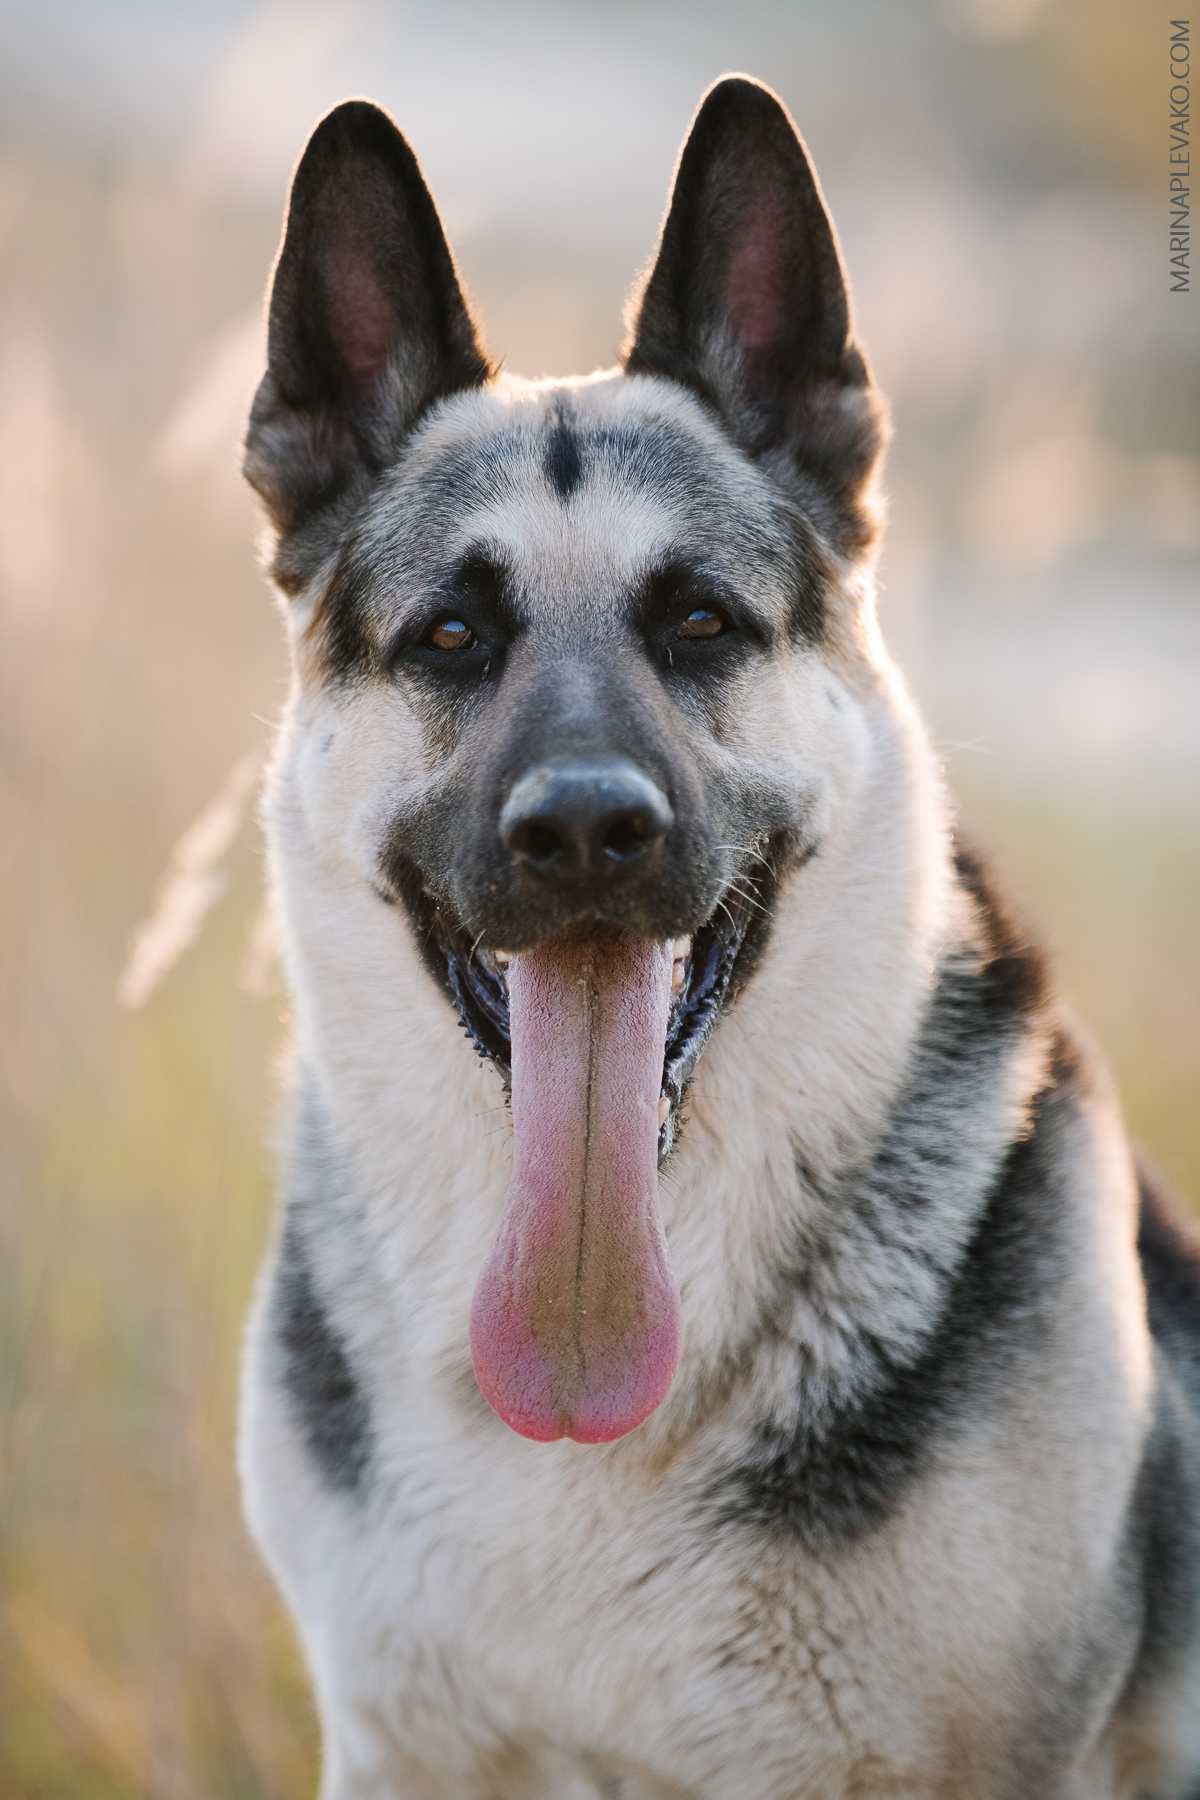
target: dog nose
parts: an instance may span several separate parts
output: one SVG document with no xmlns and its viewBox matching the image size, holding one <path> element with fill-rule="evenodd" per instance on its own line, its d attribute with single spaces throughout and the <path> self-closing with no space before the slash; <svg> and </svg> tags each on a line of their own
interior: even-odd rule
<svg viewBox="0 0 1200 1800">
<path fill-rule="evenodd" d="M 500 815 L 500 837 L 515 859 L 541 874 L 565 878 L 587 873 L 608 877 L 641 860 L 664 837 L 674 820 L 670 802 L 653 780 L 628 761 L 617 758 L 592 761 L 578 760 L 540 766 L 524 774 L 514 786 Z"/>
</svg>

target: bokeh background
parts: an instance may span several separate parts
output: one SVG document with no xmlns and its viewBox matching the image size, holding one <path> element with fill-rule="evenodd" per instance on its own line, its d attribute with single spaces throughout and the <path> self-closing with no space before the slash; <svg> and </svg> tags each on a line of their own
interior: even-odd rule
<svg viewBox="0 0 1200 1800">
<path fill-rule="evenodd" d="M 312 1794 L 315 1734 L 296 1652 L 239 1522 L 232 1449 L 239 1332 L 269 1216 L 274 1076 L 285 1011 L 263 929 L 254 785 L 286 681 L 278 622 L 253 556 L 257 522 L 238 475 L 237 437 L 261 355 L 261 300 L 290 166 L 316 116 L 347 93 L 368 92 L 392 108 L 422 155 L 495 350 L 524 373 L 565 372 L 612 360 L 626 283 L 649 252 L 678 139 L 701 88 L 724 68 L 748 68 L 779 87 L 812 144 L 854 271 L 859 322 L 896 415 L 883 618 L 927 711 L 967 817 L 1054 948 L 1064 983 L 1116 1066 L 1132 1123 L 1152 1158 L 1186 1195 L 1200 1192 L 1197 971 L 1200 466 L 1196 296 L 1167 294 L 1167 8 L 1118 0 L 776 0 L 416 5 L 415 0 L 8 0 L 0 8 L 0 1020 L 0 1794 L 14 1800 L 179 1800 Z"/>
</svg>

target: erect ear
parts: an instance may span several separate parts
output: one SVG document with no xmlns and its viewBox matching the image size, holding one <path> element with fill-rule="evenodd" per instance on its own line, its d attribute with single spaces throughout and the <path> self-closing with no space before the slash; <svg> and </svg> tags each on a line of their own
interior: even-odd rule
<svg viewBox="0 0 1200 1800">
<path fill-rule="evenodd" d="M 857 548 L 871 535 L 872 519 L 862 497 L 884 441 L 884 415 L 863 354 L 853 339 L 848 291 L 836 236 L 807 153 L 784 106 L 767 87 L 737 75 L 715 83 L 698 108 L 679 160 L 655 261 L 635 306 L 624 368 L 630 374 L 655 374 L 686 384 L 716 408 L 734 439 L 751 455 L 768 458 L 781 474 L 792 468 L 808 477 L 826 503 L 826 523 L 843 549 Z"/>
<path fill-rule="evenodd" d="M 492 373 L 467 306 L 435 206 L 412 151 L 387 114 L 367 101 L 347 101 L 317 125 L 293 178 L 284 236 L 274 271 L 268 314 L 268 368 L 254 399 L 247 433 L 245 471 L 281 532 L 292 530 L 361 477 L 384 467 L 424 406 L 445 394 L 480 383 Z"/>
</svg>

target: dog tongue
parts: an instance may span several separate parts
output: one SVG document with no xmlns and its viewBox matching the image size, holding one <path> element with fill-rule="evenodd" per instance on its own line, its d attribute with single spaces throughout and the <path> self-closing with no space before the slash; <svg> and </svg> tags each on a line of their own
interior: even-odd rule
<svg viewBox="0 0 1200 1800">
<path fill-rule="evenodd" d="M 471 1344 L 477 1383 L 494 1410 L 517 1432 L 537 1440 L 609 1441 L 631 1431 L 664 1399 L 674 1374 L 679 1351 L 679 1305 L 657 1212 L 658 1105 L 671 991 L 671 948 L 667 944 L 600 939 L 547 945 L 512 958 L 508 971 L 512 1060 L 513 1176 L 499 1233 L 476 1289 L 471 1318 Z"/>
</svg>

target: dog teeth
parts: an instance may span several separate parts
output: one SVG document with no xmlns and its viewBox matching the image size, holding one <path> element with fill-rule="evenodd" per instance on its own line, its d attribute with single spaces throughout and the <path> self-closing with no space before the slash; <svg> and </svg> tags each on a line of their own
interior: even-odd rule
<svg viewBox="0 0 1200 1800">
<path fill-rule="evenodd" d="M 679 959 L 673 962 L 672 971 L 672 991 L 677 994 L 683 989 L 686 979 L 686 959 Z"/>
<path fill-rule="evenodd" d="M 690 955 L 692 948 L 692 936 L 684 936 L 674 940 L 672 947 L 673 960 L 687 959 Z"/>
<path fill-rule="evenodd" d="M 660 1130 L 666 1123 L 670 1114 L 670 1102 L 667 1096 L 663 1095 L 660 1099 L 658 1107 L 658 1125 Z"/>
<path fill-rule="evenodd" d="M 501 949 L 497 949 L 494 953 L 494 958 L 497 965 L 502 969 L 508 966 L 511 960 L 511 952 Z"/>
</svg>

